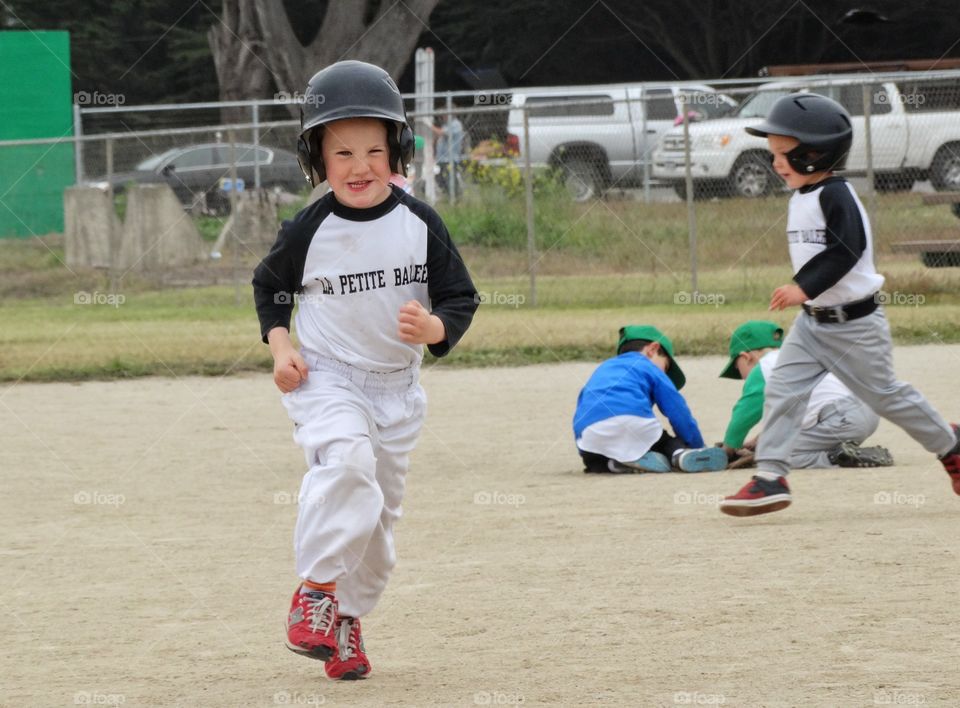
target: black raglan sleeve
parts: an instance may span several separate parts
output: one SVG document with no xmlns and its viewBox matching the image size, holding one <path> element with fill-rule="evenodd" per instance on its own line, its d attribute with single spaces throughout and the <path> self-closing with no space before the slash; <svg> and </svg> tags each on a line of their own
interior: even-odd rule
<svg viewBox="0 0 960 708">
<path fill-rule="evenodd" d="M 825 218 L 826 230 L 826 248 L 811 259 L 795 274 L 793 279 L 810 299 L 814 299 L 834 285 L 856 265 L 866 248 L 866 234 L 859 208 L 845 181 L 840 180 L 824 185 L 819 196 L 820 205 Z"/>
<path fill-rule="evenodd" d="M 300 223 L 293 221 L 285 221 L 281 226 L 278 236 L 271 249 L 255 269 L 252 283 L 253 287 L 255 305 L 260 325 L 262 339 L 266 344 L 268 331 L 280 325 L 289 331 L 291 317 L 294 306 L 294 295 L 300 292 L 306 252 L 312 232 L 307 233 Z"/>
<path fill-rule="evenodd" d="M 479 303 L 476 290 L 458 250 L 439 216 L 432 209 L 422 214 L 428 229 L 427 258 L 428 293 L 431 303 L 432 313 L 440 318 L 445 327 L 446 339 L 439 343 L 427 346 L 430 353 L 438 357 L 445 356 L 460 340 L 468 328 Z"/>
</svg>

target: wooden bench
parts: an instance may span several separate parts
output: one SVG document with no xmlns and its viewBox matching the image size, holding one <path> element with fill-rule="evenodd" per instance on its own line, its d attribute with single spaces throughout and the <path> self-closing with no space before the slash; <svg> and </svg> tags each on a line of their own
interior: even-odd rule
<svg viewBox="0 0 960 708">
<path fill-rule="evenodd" d="M 960 240 L 922 240 L 918 241 L 899 242 L 891 244 L 891 249 L 896 252 L 915 253 L 920 253 L 922 262 L 925 266 L 933 268 L 938 267 L 945 267 L 960 266 Z"/>
<path fill-rule="evenodd" d="M 898 242 L 891 244 L 891 248 L 894 252 L 909 253 L 919 253 L 923 264 L 928 267 L 960 267 L 960 240 L 919 240 L 915 241 Z M 922 195 L 922 204 L 927 205 L 949 204 L 954 213 L 960 218 L 960 192 L 936 192 Z"/>
<path fill-rule="evenodd" d="M 955 204 L 960 203 L 960 192 L 936 192 L 936 193 L 922 194 L 922 203 L 925 205 L 948 204 Z"/>
<path fill-rule="evenodd" d="M 922 203 L 925 205 L 935 205 L 946 204 L 950 205 L 951 210 L 956 217 L 960 218 L 960 191 L 955 191 L 951 192 L 941 192 L 922 195 Z"/>
</svg>

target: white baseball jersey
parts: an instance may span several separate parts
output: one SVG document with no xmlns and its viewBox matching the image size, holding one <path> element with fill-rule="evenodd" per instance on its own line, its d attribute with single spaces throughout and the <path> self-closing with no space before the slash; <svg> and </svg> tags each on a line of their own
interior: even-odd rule
<svg viewBox="0 0 960 708">
<path fill-rule="evenodd" d="M 790 255 L 795 273 L 794 280 L 809 297 L 808 304 L 816 306 L 834 306 L 858 301 L 870 297 L 882 287 L 885 278 L 874 268 L 871 228 L 862 204 L 854 191 L 844 178 L 835 176 L 815 184 L 800 188 L 793 193 L 789 203 L 787 230 Z"/>
<path fill-rule="evenodd" d="M 296 318 L 297 335 L 304 350 L 369 371 L 388 372 L 416 366 L 422 358 L 422 346 L 403 343 L 397 335 L 399 308 L 409 300 L 417 300 L 444 322 L 447 339 L 428 348 L 436 356 L 443 356 L 461 339 L 477 307 L 477 293 L 459 254 L 438 214 L 429 206 L 393 186 L 390 198 L 370 209 L 355 209 L 340 204 L 330 192 L 283 225 L 274 246 L 254 272 L 253 286 L 263 339 L 276 325 L 288 328 L 295 300 L 299 305 Z"/>
</svg>

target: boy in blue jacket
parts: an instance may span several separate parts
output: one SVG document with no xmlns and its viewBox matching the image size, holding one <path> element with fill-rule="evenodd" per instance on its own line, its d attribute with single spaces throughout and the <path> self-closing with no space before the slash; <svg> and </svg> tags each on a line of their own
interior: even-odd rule
<svg viewBox="0 0 960 708">
<path fill-rule="evenodd" d="M 675 360 L 672 342 L 653 325 L 632 325 L 620 328 L 617 356 L 603 362 L 594 372 L 579 394 L 573 425 L 576 444 L 585 466 L 585 472 L 669 472 L 675 469 L 686 472 L 716 471 L 726 468 L 727 457 L 721 448 L 706 447 L 699 428 L 679 390 L 685 384 L 685 376 Z M 654 404 L 669 421 L 676 435 L 667 433 L 653 412 Z"/>
</svg>

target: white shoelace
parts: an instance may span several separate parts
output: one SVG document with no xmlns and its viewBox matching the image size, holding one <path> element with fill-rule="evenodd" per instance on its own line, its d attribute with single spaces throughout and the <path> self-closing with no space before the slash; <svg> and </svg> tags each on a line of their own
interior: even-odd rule
<svg viewBox="0 0 960 708">
<path fill-rule="evenodd" d="M 320 599 L 309 595 L 306 600 L 308 607 L 307 613 L 310 620 L 310 628 L 312 632 L 321 632 L 326 635 L 329 634 L 333 627 L 335 619 L 335 611 L 334 604 L 330 597 L 323 595 Z"/>
<path fill-rule="evenodd" d="M 353 644 L 351 643 L 352 637 L 352 621 L 343 620 L 338 627 L 338 635 L 339 659 L 344 660 L 353 657 L 355 653 Z"/>
</svg>

